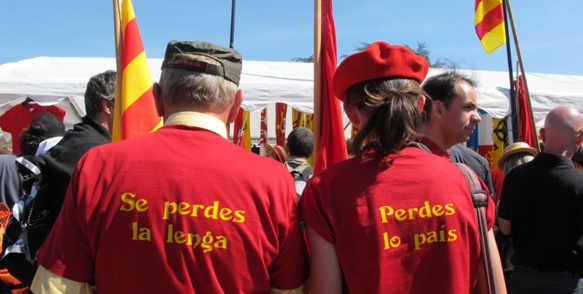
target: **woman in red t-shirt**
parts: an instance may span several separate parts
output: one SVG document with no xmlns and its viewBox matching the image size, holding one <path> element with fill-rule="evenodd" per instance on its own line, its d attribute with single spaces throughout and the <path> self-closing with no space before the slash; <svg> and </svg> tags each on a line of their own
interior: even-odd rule
<svg viewBox="0 0 583 294">
<path fill-rule="evenodd" d="M 414 145 L 422 122 L 422 110 L 427 98 L 421 92 L 420 86 L 428 71 L 428 61 L 404 46 L 396 46 L 381 42 L 374 42 L 366 49 L 348 57 L 338 66 L 333 79 L 334 94 L 343 102 L 344 110 L 354 126 L 360 130 L 352 145 L 354 157 L 330 167 L 316 175 L 308 183 L 300 201 L 300 213 L 305 222 L 311 254 L 311 284 L 313 293 L 472 293 L 480 287 L 481 252 L 480 237 L 468 182 L 460 170 L 447 159 L 430 153 Z M 494 224 L 494 203 L 490 200 L 488 206 L 488 229 Z M 503 280 L 501 266 L 497 262 L 498 278 Z"/>
</svg>

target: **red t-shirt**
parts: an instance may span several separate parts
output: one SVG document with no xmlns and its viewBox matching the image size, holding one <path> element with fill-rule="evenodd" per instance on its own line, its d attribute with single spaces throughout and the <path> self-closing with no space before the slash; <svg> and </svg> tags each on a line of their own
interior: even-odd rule
<svg viewBox="0 0 583 294">
<path fill-rule="evenodd" d="M 327 241 L 333 244 L 350 293 L 470 293 L 475 285 L 479 263 L 480 237 L 468 182 L 460 170 L 446 158 L 433 155 L 420 148 L 407 147 L 398 155 L 389 155 L 384 162 L 380 160 L 370 160 L 360 161 L 353 158 L 330 167 L 309 181 L 300 201 L 300 213 L 306 223 Z M 488 226 L 492 227 L 494 220 L 494 207 L 491 200 L 488 207 Z"/>
<path fill-rule="evenodd" d="M 278 289 L 292 289 L 301 286 L 307 278 L 306 254 L 297 212 L 297 198 L 292 177 L 282 164 L 240 148 L 213 132 L 186 126 L 173 125 L 164 127 L 150 135 L 101 146 L 90 150 L 81 160 L 72 178 L 62 210 L 52 231 L 40 250 L 37 258 L 40 264 L 57 275 L 80 282 L 88 282 L 94 276 L 99 293 L 268 293 L 271 286 Z"/>
<path fill-rule="evenodd" d="M 20 133 L 29 126 L 33 118 L 42 113 L 51 113 L 63 121 L 66 114 L 66 110 L 54 105 L 48 106 L 44 106 L 34 103 L 28 103 L 24 104 L 20 103 L 7 110 L 4 114 L 0 115 L 0 127 L 4 131 L 8 132 L 12 134 L 13 154 L 18 154 L 21 152 L 19 142 Z"/>
</svg>

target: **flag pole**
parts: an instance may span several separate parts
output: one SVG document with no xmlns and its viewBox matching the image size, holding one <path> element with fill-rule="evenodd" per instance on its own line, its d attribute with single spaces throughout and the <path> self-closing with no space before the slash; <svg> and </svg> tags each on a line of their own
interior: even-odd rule
<svg viewBox="0 0 583 294">
<path fill-rule="evenodd" d="M 235 21 L 235 14 L 236 0 L 232 0 L 231 22 L 230 33 L 230 48 L 233 49 L 234 47 L 234 39 Z"/>
<path fill-rule="evenodd" d="M 116 129 L 121 130 L 121 127 L 115 127 L 117 125 L 121 125 L 122 99 L 122 70 L 123 72 L 122 63 L 122 46 L 123 42 L 122 25 L 121 26 L 122 21 L 120 13 L 121 7 L 119 0 L 113 0 L 114 26 L 115 41 L 116 61 L 116 90 L 115 96 L 116 98 L 114 102 L 114 130 Z M 112 141 L 116 141 L 121 140 L 121 133 L 116 133 L 114 138 L 112 129 Z"/>
<path fill-rule="evenodd" d="M 508 68 L 510 87 L 510 98 L 511 112 L 510 116 L 512 129 L 511 130 L 512 138 L 510 143 L 515 142 L 519 137 L 518 128 L 517 105 L 514 83 L 512 64 L 511 51 L 510 42 L 508 42 L 509 38 L 508 19 L 507 0 L 502 0 L 504 8 L 504 14 L 505 22 L 504 20 L 506 38 L 507 60 L 508 64 Z"/>
<path fill-rule="evenodd" d="M 321 0 L 314 0 L 314 95 L 313 99 L 314 103 L 313 115 L 314 131 L 314 145 L 312 158 L 317 159 L 321 135 L 321 127 L 322 123 L 321 112 L 321 50 L 322 29 L 321 27 L 322 19 L 322 5 Z"/>
<path fill-rule="evenodd" d="M 509 0 L 505 0 L 505 4 L 509 19 L 512 30 L 513 38 L 516 50 L 520 71 L 522 75 L 524 85 L 527 99 L 528 107 L 529 112 L 531 117 L 534 118 L 532 107 L 530 99 L 530 94 L 525 70 L 517 35 L 514 21 L 511 6 Z M 536 131 L 536 126 L 533 118 L 531 121 L 531 128 Z M 539 153 L 540 151 L 540 145 L 536 143 L 536 147 Z M 535 135 L 536 137 L 536 132 Z"/>
<path fill-rule="evenodd" d="M 123 37 L 121 33 L 121 23 L 120 8 L 120 4 L 119 0 L 113 0 L 114 23 L 115 43 L 116 59 L 117 77 L 117 81 L 121 81 L 121 53 L 122 39 Z M 118 85 L 117 91 L 121 94 L 121 83 L 117 83 Z"/>
</svg>

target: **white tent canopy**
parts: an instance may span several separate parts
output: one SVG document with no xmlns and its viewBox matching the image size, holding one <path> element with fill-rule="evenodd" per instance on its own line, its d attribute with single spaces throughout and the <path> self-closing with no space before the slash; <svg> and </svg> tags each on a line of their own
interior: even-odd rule
<svg viewBox="0 0 583 294">
<path fill-rule="evenodd" d="M 41 104 L 50 104 L 69 105 L 76 109 L 80 116 L 84 114 L 83 96 L 87 82 L 91 76 L 109 69 L 116 70 L 115 58 L 72 58 L 38 57 L 17 62 L 0 65 L 0 107 L 0 114 L 7 109 L 6 104 L 25 97 L 30 97 Z M 313 113 L 313 63 L 244 61 L 240 87 L 244 90 L 243 108 L 251 112 L 255 112 L 280 101 L 302 112 Z M 554 75 L 533 73 L 526 76 L 530 92 L 535 121 L 540 121 L 549 110 L 559 105 L 571 105 L 583 112 L 583 76 Z M 482 71 L 471 71 L 461 70 L 479 82 L 477 88 L 479 107 L 493 117 L 503 117 L 509 113 L 509 78 L 507 72 Z M 162 59 L 148 59 L 153 81 L 157 81 L 160 75 L 160 67 Z M 429 76 L 440 73 L 444 69 L 430 69 Z"/>
</svg>

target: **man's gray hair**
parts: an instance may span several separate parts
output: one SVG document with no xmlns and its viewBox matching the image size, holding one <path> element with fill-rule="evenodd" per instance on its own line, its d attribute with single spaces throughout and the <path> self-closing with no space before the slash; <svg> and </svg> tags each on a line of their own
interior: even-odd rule
<svg viewBox="0 0 583 294">
<path fill-rule="evenodd" d="M 166 101 L 169 105 L 184 104 L 183 103 L 208 107 L 209 109 L 218 113 L 225 110 L 235 97 L 239 86 L 223 77 L 177 68 L 163 68 L 159 83 Z M 213 62 L 213 59 L 209 58 L 205 62 Z"/>
</svg>

